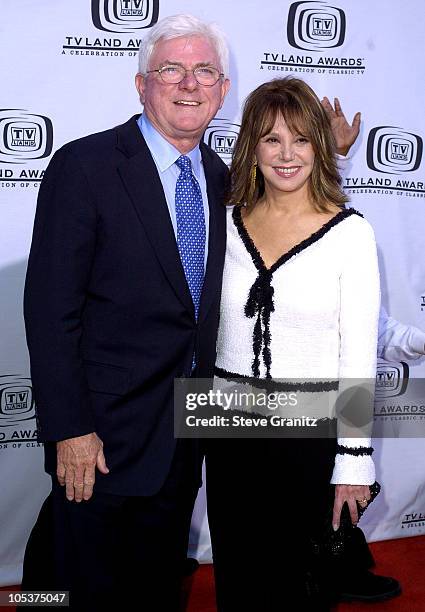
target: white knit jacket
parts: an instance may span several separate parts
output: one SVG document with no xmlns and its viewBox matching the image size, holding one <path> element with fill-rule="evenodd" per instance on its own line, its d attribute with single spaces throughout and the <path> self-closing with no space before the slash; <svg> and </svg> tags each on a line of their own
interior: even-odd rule
<svg viewBox="0 0 425 612">
<path fill-rule="evenodd" d="M 311 236 L 280 258 L 268 273 L 243 223 L 239 209 L 231 207 L 227 212 L 227 246 L 223 277 L 219 331 L 217 345 L 217 368 L 228 373 L 251 377 L 279 379 L 374 379 L 376 370 L 378 319 L 380 299 L 380 285 L 374 232 L 368 222 L 352 209 L 344 210 Z M 370 448 L 370 438 L 338 438 L 338 444 L 348 450 L 336 454 L 332 484 L 372 484 L 376 478 L 371 454 L 351 454 Z M 267 287 L 271 287 L 273 308 L 269 315 L 269 368 L 265 362 L 267 358 L 262 350 L 257 358 L 257 372 L 254 365 L 253 333 L 259 310 L 258 286 L 262 286 L 268 296 L 263 303 L 271 303 Z M 262 324 L 263 344 L 264 348 L 264 325 Z"/>
</svg>

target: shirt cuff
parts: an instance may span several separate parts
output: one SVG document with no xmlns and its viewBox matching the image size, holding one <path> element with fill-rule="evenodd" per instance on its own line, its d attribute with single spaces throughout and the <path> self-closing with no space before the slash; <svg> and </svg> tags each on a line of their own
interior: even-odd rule
<svg viewBox="0 0 425 612">
<path fill-rule="evenodd" d="M 346 454 L 342 455 L 337 454 L 335 458 L 335 463 L 331 481 L 332 484 L 363 485 L 370 485 L 374 483 L 376 479 L 375 472 L 375 467 L 372 459 L 370 455 L 363 455 L 355 456 Z"/>
</svg>

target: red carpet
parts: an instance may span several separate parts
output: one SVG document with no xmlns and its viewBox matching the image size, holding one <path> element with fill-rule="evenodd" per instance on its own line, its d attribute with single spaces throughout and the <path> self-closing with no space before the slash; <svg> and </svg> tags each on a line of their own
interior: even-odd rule
<svg viewBox="0 0 425 612">
<path fill-rule="evenodd" d="M 340 604 L 335 608 L 335 612 L 393 612 L 425 612 L 425 536 L 416 537 L 385 541 L 371 544 L 371 548 L 377 564 L 374 571 L 383 575 L 393 576 L 399 580 L 402 586 L 402 595 L 386 602 L 370 604 L 358 603 Z M 186 612 L 216 612 L 214 601 L 212 565 L 202 565 L 193 577 L 188 598 Z M 281 611 L 284 612 L 284 604 Z"/>
<path fill-rule="evenodd" d="M 334 612 L 369 612 L 373 611 L 378 612 L 425 612 L 425 536 L 420 536 L 375 543 L 371 544 L 372 551 L 377 562 L 375 572 L 396 577 L 401 583 L 403 593 L 398 597 L 386 602 L 371 604 L 350 603 L 338 605 Z M 211 565 L 202 565 L 192 577 L 187 581 L 185 590 L 186 612 L 216 612 L 214 600 L 213 574 Z M 14 608 L 0 606 L 0 611 L 12 612 Z M 4 587 L 3 590 L 14 587 Z"/>
</svg>

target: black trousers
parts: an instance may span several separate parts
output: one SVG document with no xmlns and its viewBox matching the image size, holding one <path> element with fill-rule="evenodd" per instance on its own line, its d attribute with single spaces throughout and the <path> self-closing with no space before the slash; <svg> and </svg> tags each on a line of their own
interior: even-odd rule
<svg viewBox="0 0 425 612">
<path fill-rule="evenodd" d="M 312 576 L 314 560 L 311 556 L 311 540 L 322 528 L 333 490 L 329 484 L 335 456 L 335 439 L 210 440 L 207 449 L 207 477 L 208 515 L 212 540 L 216 585 L 217 605 L 219 612 L 279 612 L 296 609 L 320 611 L 329 610 L 332 602 L 332 585 L 327 583 L 330 577 L 325 574 L 320 576 L 320 590 L 317 581 L 317 566 Z"/>
<path fill-rule="evenodd" d="M 79 503 L 67 501 L 64 489 L 53 480 L 52 491 L 44 503 L 35 526 L 29 539 L 25 555 L 22 590 L 70 590 L 70 609 L 81 612 L 95 612 L 116 606 L 117 610 L 136 609 L 142 612 L 179 611 L 180 589 L 187 549 L 191 516 L 199 485 L 193 464 L 194 452 L 188 452 L 188 446 L 192 441 L 179 440 L 169 474 L 161 490 L 151 497 L 125 497 L 96 491 L 90 500 Z"/>
</svg>

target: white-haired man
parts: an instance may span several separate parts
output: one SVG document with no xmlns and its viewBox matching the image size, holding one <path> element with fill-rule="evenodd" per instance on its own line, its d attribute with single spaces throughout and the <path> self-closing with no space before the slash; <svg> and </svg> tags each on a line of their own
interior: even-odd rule
<svg viewBox="0 0 425 612">
<path fill-rule="evenodd" d="M 173 439 L 173 379 L 184 376 L 210 377 L 213 372 L 225 238 L 225 215 L 222 193 L 228 172 L 224 163 L 200 138 L 221 105 L 229 88 L 227 46 L 218 29 L 187 14 L 164 18 L 149 31 L 141 46 L 136 86 L 145 111 L 113 129 L 69 143 L 53 155 L 40 190 L 25 291 L 25 318 L 39 428 L 39 440 L 45 443 L 46 469 L 52 477 L 52 490 L 41 512 L 49 515 L 51 550 L 46 551 L 54 575 L 48 584 L 37 583 L 34 567 L 37 525 L 29 542 L 22 588 L 50 588 L 70 591 L 71 609 L 95 612 L 111 605 L 171 612 L 178 608 L 180 583 L 193 505 L 201 479 L 202 456 L 196 441 Z"/>
</svg>

